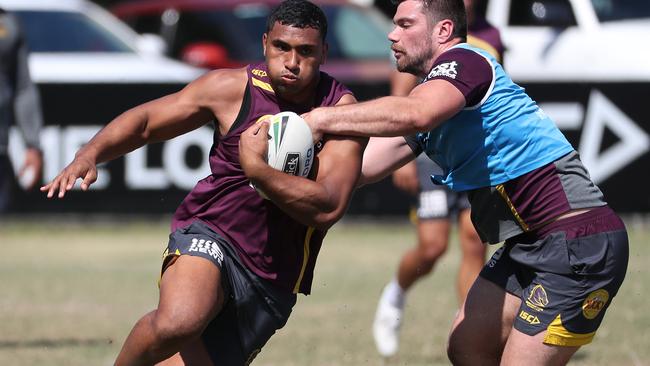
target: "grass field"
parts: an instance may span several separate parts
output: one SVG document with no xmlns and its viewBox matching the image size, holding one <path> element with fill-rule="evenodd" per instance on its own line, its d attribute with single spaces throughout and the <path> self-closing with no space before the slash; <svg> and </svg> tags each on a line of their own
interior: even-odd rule
<svg viewBox="0 0 650 366">
<path fill-rule="evenodd" d="M 52 220 L 0 219 L 0 365 L 24 366 L 47 365 L 110 365 L 132 325 L 140 316 L 156 306 L 158 270 L 168 231 L 167 220 L 125 220 L 108 224 L 95 221 L 82 224 L 75 218 Z M 301 296 L 288 325 L 272 338 L 253 364 L 279 366 L 306 365 L 323 366 L 384 365 L 374 349 L 370 331 L 378 295 L 386 281 L 393 275 L 398 257 L 415 239 L 409 223 L 366 223 L 346 221 L 332 229 L 321 252 L 311 297 Z M 572 365 L 650 365 L 650 314 L 648 310 L 650 274 L 650 226 L 643 221 L 628 221 L 631 237 L 630 263 L 627 278 L 594 341 L 575 356 Z M 399 355 L 387 365 L 448 365 L 444 350 L 446 336 L 457 306 L 453 286 L 459 256 L 457 245 L 451 245 L 450 251 L 431 276 L 417 285 L 409 298 Z"/>
</svg>

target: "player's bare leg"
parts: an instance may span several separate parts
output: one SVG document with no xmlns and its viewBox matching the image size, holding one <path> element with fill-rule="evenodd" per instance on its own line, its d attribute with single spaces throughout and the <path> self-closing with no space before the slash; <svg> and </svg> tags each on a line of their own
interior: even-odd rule
<svg viewBox="0 0 650 366">
<path fill-rule="evenodd" d="M 493 283 L 479 276 L 469 291 L 466 299 L 455 319 L 449 336 L 447 353 L 450 360 L 454 365 L 499 365 L 502 353 L 511 330 L 516 312 L 520 305 L 521 301 L 518 297 L 512 295 Z"/>
<path fill-rule="evenodd" d="M 203 258 L 184 255 L 179 257 L 165 270 L 160 283 L 160 298 L 158 308 L 146 315 L 138 321 L 127 338 L 115 362 L 115 366 L 151 365 L 173 357 L 170 361 L 174 365 L 211 365 L 204 348 L 201 353 L 202 344 L 199 337 L 209 322 L 218 314 L 224 303 L 224 292 L 220 285 L 221 277 L 219 269 L 211 262 Z M 192 362 L 180 362 L 184 360 L 183 355 L 188 348 L 197 351 L 192 355 L 200 359 L 191 359 Z M 185 360 L 190 361 L 189 355 Z M 180 355 L 176 354 L 183 349 Z"/>
<path fill-rule="evenodd" d="M 156 364 L 156 366 L 214 366 L 206 350 L 202 340 L 199 338 L 195 338 L 187 343 L 180 352 L 165 360 Z"/>
<path fill-rule="evenodd" d="M 430 273 L 438 259 L 447 251 L 450 227 L 450 223 L 447 219 L 425 220 L 419 219 L 417 226 L 418 243 L 417 247 L 408 250 L 401 259 L 397 274 L 397 279 L 400 287 L 406 291 L 420 278 Z"/>
<path fill-rule="evenodd" d="M 418 245 L 405 253 L 399 265 L 397 277 L 387 285 L 381 295 L 373 324 L 373 336 L 378 350 L 381 355 L 387 357 L 393 356 L 397 352 L 399 331 L 401 325 L 403 309 L 405 304 L 406 292 L 417 280 L 430 272 L 439 258 L 446 251 L 450 225 L 448 220 L 420 220 L 417 225 Z"/>
<path fill-rule="evenodd" d="M 505 347 L 501 361 L 501 365 L 508 366 L 520 365 L 524 364 L 534 366 L 541 366 L 545 365 L 554 366 L 564 365 L 568 363 L 573 354 L 581 347 L 578 346 L 572 347 L 548 345 L 543 343 L 545 332 L 542 332 L 534 336 L 530 336 L 514 329 L 511 332 Z"/>
<path fill-rule="evenodd" d="M 469 290 L 483 268 L 486 259 L 487 245 L 483 244 L 471 221 L 469 208 L 459 212 L 458 223 L 459 240 L 462 254 L 457 280 L 457 293 L 460 305 L 462 304 Z"/>
</svg>

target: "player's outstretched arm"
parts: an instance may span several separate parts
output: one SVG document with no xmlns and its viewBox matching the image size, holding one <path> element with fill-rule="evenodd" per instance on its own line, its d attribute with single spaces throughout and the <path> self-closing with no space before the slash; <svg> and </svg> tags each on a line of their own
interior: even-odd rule
<svg viewBox="0 0 650 366">
<path fill-rule="evenodd" d="M 109 123 L 76 153 L 74 160 L 49 183 L 41 187 L 41 191 L 46 192 L 49 199 L 58 193 L 58 197 L 63 198 L 66 192 L 72 189 L 77 179 L 84 179 L 80 187 L 86 191 L 97 178 L 96 165 L 116 158 L 134 150 L 148 143 L 167 140 L 195 129 L 214 119 L 219 109 L 227 104 L 233 104 L 243 93 L 242 74 L 245 78 L 245 71 L 240 70 L 213 71 L 188 84 L 183 90 L 143 104 L 126 111 Z"/>
<path fill-rule="evenodd" d="M 465 97 L 453 84 L 444 80 L 432 80 L 417 86 L 407 97 L 389 96 L 353 105 L 317 108 L 307 113 L 302 116 L 310 126 L 315 139 L 324 134 L 335 134 L 353 136 L 381 136 L 385 137 L 410 135 L 417 132 L 429 131 L 458 113 L 465 105 Z"/>
<path fill-rule="evenodd" d="M 327 136 L 322 149 L 315 159 L 310 179 L 286 174 L 271 167 L 263 159 L 266 153 L 268 124 L 264 122 L 250 128 L 242 134 L 240 144 L 240 161 L 247 177 L 271 199 L 282 210 L 299 222 L 322 230 L 327 229 L 343 216 L 360 175 L 363 151 L 366 144 L 366 138 L 354 138 L 339 136 Z M 345 95 L 340 102 L 354 102 L 353 96 Z"/>
</svg>

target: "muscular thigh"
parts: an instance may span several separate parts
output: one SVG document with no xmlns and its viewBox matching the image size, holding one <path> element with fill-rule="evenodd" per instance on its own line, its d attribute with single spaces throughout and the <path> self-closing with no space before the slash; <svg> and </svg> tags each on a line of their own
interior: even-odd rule
<svg viewBox="0 0 650 366">
<path fill-rule="evenodd" d="M 194 223 L 186 227 L 179 229 L 173 234 L 166 252 L 174 258 L 181 254 L 176 261 L 191 262 L 203 268 L 203 272 L 192 274 L 203 277 L 194 279 L 202 284 L 205 294 L 205 298 L 196 309 L 203 309 L 208 321 L 198 341 L 188 346 L 195 350 L 186 349 L 175 356 L 175 362 L 169 365 L 194 365 L 188 362 L 189 357 L 206 354 L 213 364 L 221 366 L 238 366 L 250 363 L 276 330 L 284 326 L 296 300 L 296 295 L 284 289 L 279 289 L 255 275 L 242 264 L 233 246 L 203 223 Z M 163 283 L 168 272 L 179 264 L 175 263 L 163 274 Z M 182 287 L 191 288 L 191 285 L 176 286 L 182 295 Z M 211 302 L 217 305 L 214 309 L 207 310 Z M 204 266 L 205 262 L 211 266 L 211 270 Z M 193 278 L 186 274 L 182 278 Z M 214 281 L 212 289 L 208 284 Z"/>
<path fill-rule="evenodd" d="M 224 304 L 225 296 L 224 288 L 221 284 L 221 273 L 219 268 L 204 258 L 182 255 L 173 260 L 164 271 L 160 283 L 160 298 L 157 312 L 160 316 L 171 317 L 176 324 L 180 323 L 180 327 L 190 329 L 205 328 L 212 318 L 214 318 Z"/>
<path fill-rule="evenodd" d="M 479 356 L 488 359 L 492 358 L 497 361 L 508 337 L 516 311 L 520 304 L 519 298 L 508 293 L 504 289 L 485 279 L 479 277 L 472 286 L 465 301 L 461 307 L 454 321 L 449 339 L 450 347 L 456 350 L 456 357 L 469 357 Z"/>
</svg>

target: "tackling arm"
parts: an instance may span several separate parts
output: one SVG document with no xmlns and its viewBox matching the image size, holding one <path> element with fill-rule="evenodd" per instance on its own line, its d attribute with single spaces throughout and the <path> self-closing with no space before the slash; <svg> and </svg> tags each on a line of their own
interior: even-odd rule
<svg viewBox="0 0 650 366">
<path fill-rule="evenodd" d="M 431 80 L 418 86 L 406 97 L 389 96 L 353 105 L 318 108 L 302 116 L 310 126 L 316 139 L 323 134 L 336 134 L 356 136 L 403 136 L 431 130 L 457 113 L 465 106 L 465 97 L 455 86 L 445 80 Z"/>
</svg>

